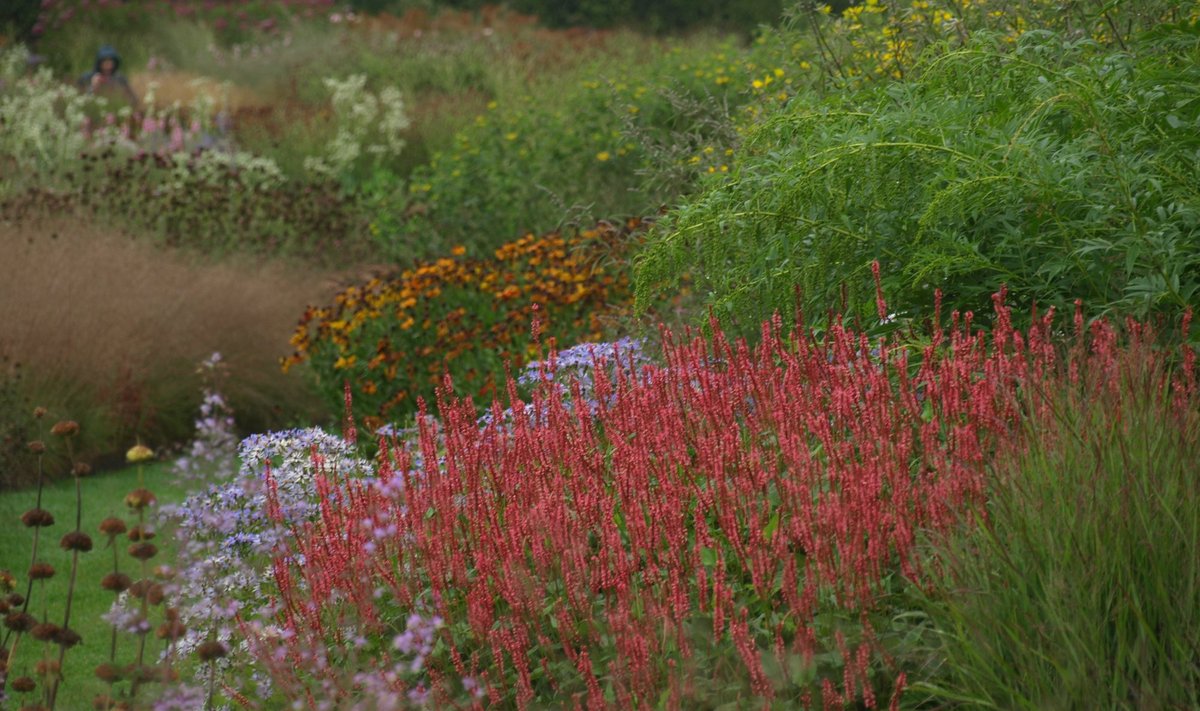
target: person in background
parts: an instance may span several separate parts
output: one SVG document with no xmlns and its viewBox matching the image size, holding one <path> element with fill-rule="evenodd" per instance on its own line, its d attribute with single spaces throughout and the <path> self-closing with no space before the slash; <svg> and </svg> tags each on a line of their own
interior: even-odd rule
<svg viewBox="0 0 1200 711">
<path fill-rule="evenodd" d="M 116 50 L 110 45 L 103 45 L 97 53 L 93 70 L 83 75 L 78 82 L 79 88 L 87 93 L 100 94 L 116 92 L 121 94 L 127 98 L 131 105 L 137 107 L 138 99 L 125 76 L 119 72 L 120 58 Z"/>
</svg>

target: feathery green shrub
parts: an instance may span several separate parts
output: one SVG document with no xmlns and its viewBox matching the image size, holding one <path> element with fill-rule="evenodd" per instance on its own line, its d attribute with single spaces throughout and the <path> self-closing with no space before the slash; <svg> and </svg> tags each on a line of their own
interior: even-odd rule
<svg viewBox="0 0 1200 711">
<path fill-rule="evenodd" d="M 752 326 L 775 311 L 790 313 L 798 303 L 812 317 L 847 297 L 866 314 L 873 310 L 871 261 L 881 262 L 885 290 L 902 317 L 924 318 L 934 288 L 944 291 L 947 306 L 986 312 L 992 294 L 1006 282 L 1015 311 L 1029 313 L 1029 304 L 1064 307 L 1078 297 L 1104 311 L 1142 316 L 1196 304 L 1200 294 L 1200 97 L 1200 35 L 1195 24 L 1178 24 L 1143 34 L 1126 53 L 1045 32 L 1027 32 L 1010 48 L 1001 37 L 975 36 L 965 47 L 928 52 L 912 78 L 821 100 L 796 98 L 751 129 L 732 176 L 718 178 L 657 228 L 637 262 L 635 287 L 642 304 L 690 272 L 705 303 L 722 319 Z"/>
</svg>

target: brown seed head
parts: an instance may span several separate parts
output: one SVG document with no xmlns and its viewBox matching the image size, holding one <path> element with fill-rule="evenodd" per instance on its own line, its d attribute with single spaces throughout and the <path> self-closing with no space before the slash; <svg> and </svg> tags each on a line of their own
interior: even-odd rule
<svg viewBox="0 0 1200 711">
<path fill-rule="evenodd" d="M 149 560 L 157 554 L 157 548 L 154 544 L 146 542 L 132 544 L 128 548 L 128 554 L 134 558 L 143 561 Z"/>
<path fill-rule="evenodd" d="M 161 580 L 170 580 L 174 578 L 175 572 L 171 566 L 167 565 L 160 565 L 155 567 L 153 573 L 155 577 Z"/>
<path fill-rule="evenodd" d="M 25 512 L 21 517 L 22 524 L 28 527 L 46 527 L 54 524 L 55 520 L 53 516 L 49 511 L 39 508 L 34 508 Z"/>
<path fill-rule="evenodd" d="M 0 615 L 7 614 L 11 609 L 11 607 L 7 601 L 3 599 L 0 599 Z"/>
<path fill-rule="evenodd" d="M 14 592 L 7 595 L 5 599 L 11 605 L 15 607 L 20 606 L 25 602 L 25 597 L 18 593 Z"/>
<path fill-rule="evenodd" d="M 108 517 L 101 522 L 98 529 L 103 533 L 111 537 L 124 533 L 127 529 L 126 523 L 122 519 L 115 517 Z"/>
<path fill-rule="evenodd" d="M 156 499 L 155 495 L 147 489 L 139 488 L 129 493 L 125 498 L 125 504 L 130 508 L 137 510 L 142 509 L 155 503 Z"/>
<path fill-rule="evenodd" d="M 33 564 L 29 571 L 29 578 L 33 580 L 43 580 L 52 578 L 55 574 L 55 570 L 53 566 L 47 563 L 39 561 Z"/>
<path fill-rule="evenodd" d="M 74 531 L 64 535 L 60 542 L 60 547 L 66 550 L 82 552 L 87 552 L 93 549 L 93 544 L 92 539 L 86 534 L 81 531 Z"/>
<path fill-rule="evenodd" d="M 34 408 L 33 414 L 34 419 L 42 419 L 47 413 L 46 408 L 39 406 Z"/>
<path fill-rule="evenodd" d="M 209 662 L 227 656 L 227 648 L 221 642 L 214 640 L 210 640 L 199 645 L 197 649 L 197 654 L 202 662 Z"/>
<path fill-rule="evenodd" d="M 78 433 L 79 427 L 77 422 L 69 420 L 64 420 L 56 423 L 51 429 L 51 434 L 63 437 L 71 437 Z"/>
<path fill-rule="evenodd" d="M 167 640 L 176 640 L 182 637 L 186 632 L 186 626 L 177 620 L 169 620 L 161 624 L 156 628 L 156 634 L 157 638 Z"/>
<path fill-rule="evenodd" d="M 131 578 L 127 574 L 121 573 L 109 573 L 104 576 L 101 581 L 101 588 L 107 590 L 117 593 L 127 590 L 131 585 Z"/>
<path fill-rule="evenodd" d="M 11 685 L 14 691 L 21 693 L 28 693 L 36 689 L 36 682 L 31 677 L 23 676 L 13 680 Z"/>
<path fill-rule="evenodd" d="M 11 612 L 6 615 L 4 623 L 7 628 L 16 632 L 28 632 L 36 623 L 36 619 L 30 614 L 23 612 Z"/>
<path fill-rule="evenodd" d="M 146 541 L 153 539 L 156 535 L 152 528 L 143 524 L 139 524 L 131 528 L 128 533 L 128 539 L 135 542 Z"/>
<path fill-rule="evenodd" d="M 92 472 L 92 467 L 88 464 L 84 462 L 76 462 L 73 467 L 72 470 L 73 475 L 77 477 L 84 477 L 89 476 Z"/>
<path fill-rule="evenodd" d="M 35 440 L 28 443 L 27 447 L 30 452 L 36 455 L 40 455 L 44 453 L 46 449 L 44 442 L 40 440 Z"/>
<path fill-rule="evenodd" d="M 133 597 L 139 599 L 143 598 L 151 584 L 151 581 L 147 579 L 139 579 L 131 585 L 128 589 L 129 594 Z"/>
<path fill-rule="evenodd" d="M 43 658 L 36 663 L 35 668 L 38 675 L 43 677 L 54 676 L 58 675 L 61 668 L 57 660 Z"/>
<path fill-rule="evenodd" d="M 56 624 L 48 622 L 43 622 L 35 625 L 30 632 L 31 637 L 39 641 L 49 641 L 54 638 L 59 633 L 60 629 Z"/>
<path fill-rule="evenodd" d="M 159 605 L 165 600 L 165 592 L 163 586 L 157 583 L 153 583 L 147 591 L 147 602 L 151 605 Z"/>
<path fill-rule="evenodd" d="M 137 679 L 140 682 L 148 682 L 156 680 L 156 671 L 155 667 L 150 665 L 131 663 L 124 668 L 125 677 L 131 680 Z"/>
<path fill-rule="evenodd" d="M 7 593 L 12 591 L 16 586 L 16 579 L 9 570 L 0 570 L 0 593 Z"/>
<path fill-rule="evenodd" d="M 121 668 L 114 664 L 106 662 L 97 666 L 94 671 L 94 675 L 99 679 L 110 684 L 121 680 L 122 676 L 122 672 Z"/>
<path fill-rule="evenodd" d="M 58 644 L 68 649 L 79 644 L 82 640 L 81 636 L 75 631 L 69 628 L 61 628 L 55 636 L 54 641 Z"/>
</svg>

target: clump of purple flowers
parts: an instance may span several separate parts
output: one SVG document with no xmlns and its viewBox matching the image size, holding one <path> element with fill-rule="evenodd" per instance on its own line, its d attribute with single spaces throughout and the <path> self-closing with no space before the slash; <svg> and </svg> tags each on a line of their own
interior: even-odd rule
<svg viewBox="0 0 1200 711">
<path fill-rule="evenodd" d="M 611 381 L 620 375 L 635 376 L 653 362 L 645 350 L 645 341 L 628 337 L 615 341 L 598 343 L 584 342 L 551 354 L 547 359 L 528 363 L 517 378 L 518 385 L 529 387 L 542 387 L 566 401 L 568 407 L 574 407 L 573 387 L 577 387 L 580 396 L 590 412 L 595 413 L 600 405 L 595 395 L 594 371 L 603 367 Z M 486 427 L 495 422 L 506 424 L 511 422 L 514 413 L 510 408 L 498 413 L 489 410 L 480 419 L 480 425 Z M 532 402 L 520 403 L 526 416 L 536 421 L 540 413 Z"/>
<path fill-rule="evenodd" d="M 273 621 L 276 610 L 268 601 L 276 597 L 271 569 L 273 556 L 284 548 L 291 524 L 299 524 L 317 514 L 319 502 L 314 481 L 318 471 L 354 472 L 366 477 L 372 475 L 371 463 L 360 458 L 352 445 L 315 427 L 254 435 L 243 440 L 235 453 L 242 466 L 229 481 L 215 481 L 177 506 L 164 506 L 160 515 L 165 524 L 173 526 L 179 543 L 177 567 L 170 591 L 188 632 L 178 642 L 176 653 L 188 656 L 203 642 L 214 639 L 224 643 L 231 653 L 217 663 L 223 672 L 246 668 L 248 649 L 238 630 L 250 620 Z M 268 470 L 274 483 L 281 521 L 273 521 L 268 514 Z"/>
<path fill-rule="evenodd" d="M 227 374 L 226 366 L 220 353 L 214 353 L 200 364 L 199 370 L 204 382 L 199 414 L 195 422 L 195 435 L 185 454 L 176 459 L 171 469 L 178 479 L 190 481 L 217 481 L 231 479 L 236 468 L 237 440 L 232 409 L 220 392 Z"/>
</svg>

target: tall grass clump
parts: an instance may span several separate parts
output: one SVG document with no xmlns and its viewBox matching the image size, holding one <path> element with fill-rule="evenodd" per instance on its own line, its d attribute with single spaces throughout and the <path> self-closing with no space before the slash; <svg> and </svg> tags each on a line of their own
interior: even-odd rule
<svg viewBox="0 0 1200 711">
<path fill-rule="evenodd" d="M 1032 709 L 1089 707 L 1114 709 L 1193 708 L 1200 704 L 1200 490 L 1195 463 L 1200 455 L 1200 428 L 1194 379 L 1171 379 L 1161 355 L 1144 343 L 1124 351 L 1106 350 L 1098 372 L 1079 371 L 1079 382 L 1046 382 L 1028 397 L 1047 400 L 1043 416 L 1027 420 L 1022 434 L 1029 447 L 997 462 L 987 506 L 979 512 L 982 523 L 933 541 L 933 570 L 938 571 L 923 599 L 933 664 L 930 679 L 914 685 L 914 696 L 924 693 L 937 702 L 965 708 Z M 1098 388 L 1085 384 L 1089 378 L 1106 383 Z"/>
<path fill-rule="evenodd" d="M 1182 309 L 1200 296 L 1200 201 L 1195 160 L 1200 110 L 1191 90 L 1200 78 L 1200 41 L 1193 25 L 1164 26 L 1129 42 L 1129 51 L 1109 50 L 1089 40 L 1073 40 L 1045 32 L 1026 32 L 1010 46 L 1002 37 L 977 34 L 961 47 L 943 46 L 927 53 L 906 81 L 876 85 L 824 99 L 793 100 L 751 128 L 733 175 L 712 180 L 704 191 L 662 222 L 637 262 L 635 287 L 642 301 L 690 272 L 706 302 L 721 319 L 751 328 L 774 311 L 792 313 L 798 299 L 806 314 L 819 314 L 838 302 L 870 304 L 872 261 L 882 262 L 887 293 L 904 308 L 895 317 L 927 317 L 933 288 L 942 288 L 948 305 L 985 313 L 993 286 L 1003 281 L 1022 310 L 1034 303 L 1067 308 L 1079 296 L 1103 312 L 1139 315 Z"/>
<path fill-rule="evenodd" d="M 225 394 L 238 413 L 239 426 L 249 430 L 285 425 L 295 418 L 318 415 L 314 393 L 301 381 L 278 374 L 277 359 L 288 352 L 287 335 L 298 307 L 324 296 L 326 274 L 308 269 L 243 263 L 199 264 L 188 255 L 159 249 L 104 228 L 67 218 L 0 226 L 0 241 L 6 257 L 0 261 L 0 351 L 15 364 L 0 395 L 16 409 L 4 412 L 26 412 L 37 404 L 75 414 L 82 431 L 73 443 L 80 458 L 95 463 L 118 458 L 135 435 L 154 447 L 185 441 L 191 434 L 200 381 L 194 365 L 219 348 L 230 369 Z M 0 489 L 30 483 L 27 466 L 12 466 L 0 471 Z M 13 448 L 24 444 L 20 420 L 10 423 Z M 56 460 L 50 471 L 62 471 Z M 22 459 L 14 448 L 13 463 Z"/>
</svg>

